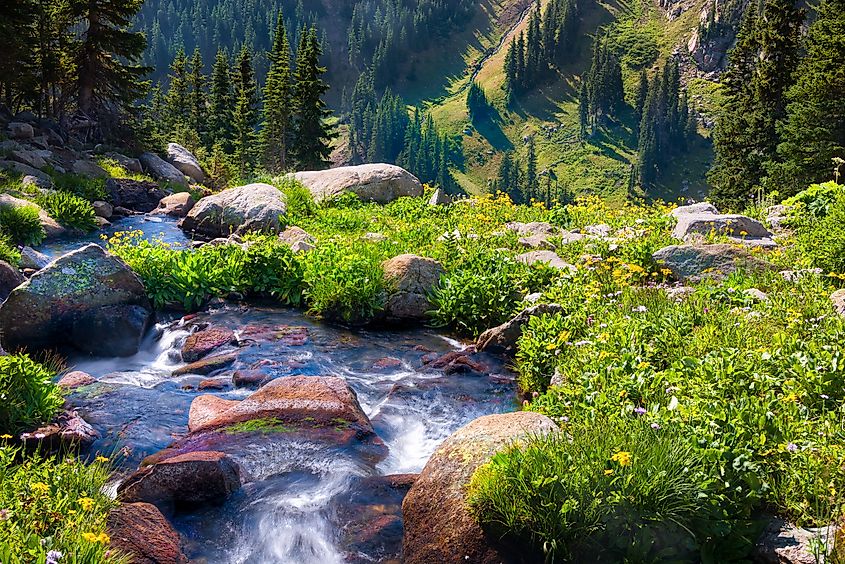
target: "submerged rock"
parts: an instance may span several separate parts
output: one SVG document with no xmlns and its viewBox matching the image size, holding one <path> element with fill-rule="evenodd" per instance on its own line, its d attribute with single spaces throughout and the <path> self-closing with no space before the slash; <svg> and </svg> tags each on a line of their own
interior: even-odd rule
<svg viewBox="0 0 845 564">
<path fill-rule="evenodd" d="M 142 282 L 122 260 L 108 253 L 96 244 L 90 244 L 55 260 L 13 291 L 0 308 L 0 329 L 4 346 L 11 350 L 24 347 L 39 350 L 68 344 L 88 354 L 104 356 L 128 356 L 137 353 L 143 336 L 152 318 L 153 312 Z"/>
<path fill-rule="evenodd" d="M 186 338 L 181 350 L 182 359 L 186 362 L 191 363 L 198 361 L 216 349 L 231 343 L 235 340 L 234 332 L 230 329 L 218 327 L 212 327 L 193 333 Z"/>
<path fill-rule="evenodd" d="M 713 244 L 711 245 L 672 245 L 659 250 L 652 255 L 655 261 L 666 266 L 671 271 L 674 278 L 681 281 L 699 281 L 706 278 L 721 279 L 738 270 L 761 271 L 773 268 L 771 264 L 755 257 L 744 249 L 730 244 Z"/>
<path fill-rule="evenodd" d="M 477 341 L 478 350 L 496 353 L 508 353 L 514 351 L 517 341 L 522 333 L 522 329 L 531 317 L 539 315 L 557 313 L 563 311 L 559 304 L 539 304 L 527 308 L 508 321 L 494 328 L 488 329 L 480 335 Z"/>
<path fill-rule="evenodd" d="M 179 376 L 188 374 L 207 375 L 227 367 L 237 360 L 237 353 L 227 353 L 212 356 L 192 362 L 185 366 L 177 369 L 172 372 L 172 376 Z"/>
<path fill-rule="evenodd" d="M 134 564 L 185 564 L 189 561 L 182 551 L 178 534 L 157 507 L 149 503 L 138 502 L 134 503 L 124 503 L 112 510 L 109 514 L 107 524 L 111 547 L 129 555 Z"/>
<path fill-rule="evenodd" d="M 394 165 L 377 163 L 354 166 L 341 167 L 320 171 L 304 171 L 295 173 L 294 177 L 309 189 L 315 201 L 326 200 L 345 192 L 355 193 L 361 200 L 385 204 L 404 196 L 418 197 L 423 194 L 422 184 L 414 175 L 402 168 Z"/>
<path fill-rule="evenodd" d="M 391 289 L 385 305 L 385 313 L 389 319 L 398 320 L 421 320 L 426 318 L 426 313 L 432 308 L 428 296 L 439 283 L 441 277 L 445 272 L 440 263 L 435 260 L 411 254 L 405 254 L 393 258 L 382 264 L 385 277 Z"/>
<path fill-rule="evenodd" d="M 476 419 L 446 439 L 434 453 L 403 501 L 402 508 L 404 519 L 403 560 L 404 564 L 465 563 L 495 564 L 519 561 L 519 557 L 501 549 L 495 539 L 488 536 L 468 510 L 465 503 L 466 488 L 475 470 L 490 459 L 498 451 L 513 441 L 529 435 L 551 433 L 557 428 L 545 415 L 531 412 L 517 412 L 508 414 L 484 416 Z"/>
<path fill-rule="evenodd" d="M 211 238 L 218 237 L 227 237 L 232 234 L 242 235 L 250 231 L 256 231 L 266 233 L 280 233 L 282 226 L 282 219 L 286 214 L 287 209 L 285 195 L 272 185 L 257 183 L 226 190 L 214 195 L 203 198 L 197 203 L 180 223 L 183 230 Z"/>
</svg>

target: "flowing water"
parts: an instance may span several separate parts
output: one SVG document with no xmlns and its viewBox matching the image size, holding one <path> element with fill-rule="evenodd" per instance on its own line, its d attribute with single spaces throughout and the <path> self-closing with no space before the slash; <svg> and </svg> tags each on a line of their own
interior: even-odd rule
<svg viewBox="0 0 845 564">
<path fill-rule="evenodd" d="M 354 330 L 323 324 L 291 309 L 231 304 L 203 313 L 189 321 L 160 316 L 158 326 L 148 335 L 139 353 L 129 358 L 72 358 L 73 368 L 90 373 L 99 381 L 69 396 L 71 404 L 101 434 L 91 452 L 119 453 L 122 473 L 133 471 L 144 457 L 160 450 L 186 434 L 190 402 L 203 392 L 240 400 L 255 390 L 232 386 L 232 370 L 261 370 L 271 379 L 303 374 L 343 376 L 356 393 L 377 434 L 387 448 L 387 455 L 375 458 L 353 448 L 299 438 L 283 440 L 250 439 L 228 452 L 241 466 L 244 486 L 221 505 L 176 513 L 171 520 L 186 540 L 186 554 L 197 562 L 278 563 L 394 562 L 401 547 L 401 489 L 387 487 L 384 476 L 419 472 L 437 446 L 454 431 L 480 415 L 515 410 L 513 377 L 498 359 L 478 353 L 472 357 L 484 370 L 448 375 L 425 364 L 433 358 L 462 348 L 459 343 L 427 329 L 391 330 Z M 193 324 L 231 328 L 238 336 L 285 327 L 295 332 L 298 338 L 240 343 L 220 350 L 237 350 L 236 364 L 206 376 L 173 376 L 171 372 L 184 365 L 179 351 Z M 166 234 L 173 224 L 167 221 L 154 225 Z M 211 380 L 222 389 L 202 390 Z M 146 226 L 132 218 L 131 229 Z M 171 242 L 183 242 L 171 231 Z"/>
</svg>

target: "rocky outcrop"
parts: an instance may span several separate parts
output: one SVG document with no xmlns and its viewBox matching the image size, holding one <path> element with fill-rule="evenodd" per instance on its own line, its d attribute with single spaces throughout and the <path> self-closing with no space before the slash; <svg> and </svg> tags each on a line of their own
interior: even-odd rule
<svg viewBox="0 0 845 564">
<path fill-rule="evenodd" d="M 26 281 L 26 280 L 19 270 L 5 261 L 0 260 L 0 301 L 5 300 L 13 290 Z"/>
<path fill-rule="evenodd" d="M 700 202 L 682 206 L 680 206 L 672 210 L 669 215 L 676 218 L 679 218 L 684 215 L 691 214 L 708 214 L 715 215 L 719 214 L 718 209 L 712 204 L 708 202 Z"/>
<path fill-rule="evenodd" d="M 518 340 L 522 333 L 523 328 L 531 317 L 546 314 L 560 313 L 563 309 L 557 304 L 538 304 L 524 310 L 508 321 L 496 327 L 484 331 L 477 340 L 477 350 L 498 353 L 509 353 L 514 351 Z"/>
<path fill-rule="evenodd" d="M 315 201 L 326 200 L 345 192 L 355 193 L 361 200 L 385 204 L 404 196 L 418 197 L 423 194 L 422 184 L 414 175 L 398 166 L 387 164 L 368 164 L 364 165 L 342 167 L 321 171 L 305 171 L 295 173 L 294 177 L 309 189 Z"/>
<path fill-rule="evenodd" d="M 252 231 L 267 233 L 280 233 L 283 224 L 282 219 L 286 214 L 287 209 L 285 195 L 272 185 L 257 183 L 230 189 L 201 199 L 180 223 L 183 230 L 211 238 L 218 237 L 227 237 L 232 234 L 242 235 Z"/>
<path fill-rule="evenodd" d="M 239 489 L 241 484 L 239 467 L 227 454 L 214 451 L 197 451 L 177 455 L 142 468 L 133 474 L 118 487 L 118 495 L 121 500 L 127 502 L 144 502 L 152 504 L 166 511 L 170 511 L 179 506 L 194 506 L 209 503 L 222 504 L 230 494 Z"/>
<path fill-rule="evenodd" d="M 196 157 L 184 147 L 176 143 L 169 143 L 167 147 L 167 161 L 171 164 L 183 174 L 188 177 L 196 183 L 205 183 L 206 176 Z"/>
<path fill-rule="evenodd" d="M 9 350 L 18 348 L 39 349 L 70 345 L 90 354 L 108 356 L 128 356 L 136 353 L 153 313 L 142 282 L 120 259 L 109 254 L 96 244 L 90 244 L 55 260 L 13 291 L 0 308 L 0 330 L 4 346 Z"/>
<path fill-rule="evenodd" d="M 6 128 L 10 138 L 22 140 L 32 139 L 35 134 L 33 126 L 28 123 L 18 122 L 13 121 L 8 124 Z"/>
<path fill-rule="evenodd" d="M 672 245 L 659 250 L 652 255 L 653 259 L 659 263 L 664 265 L 671 271 L 674 278 L 681 281 L 699 281 L 706 278 L 721 279 L 738 270 L 761 271 L 772 269 L 772 265 L 755 257 L 742 248 L 729 244 L 715 244 L 711 245 Z"/>
<path fill-rule="evenodd" d="M 16 198 L 7 194 L 0 194 L 0 208 L 7 207 L 19 208 L 22 207 L 31 207 L 37 210 L 41 224 L 47 239 L 57 238 L 66 235 L 67 231 L 51 217 L 38 205 L 29 201 Z"/>
<path fill-rule="evenodd" d="M 480 417 L 459 430 L 440 445 L 428 462 L 403 501 L 402 512 L 404 517 L 403 560 L 405 564 L 455 563 L 496 564 L 519 561 L 519 557 L 501 549 L 494 538 L 486 533 L 470 513 L 465 503 L 466 488 L 475 470 L 508 444 L 526 436 L 553 432 L 556 427 L 550 419 L 540 414 L 531 412 L 518 412 Z"/>
<path fill-rule="evenodd" d="M 107 153 L 106 157 L 111 159 L 128 172 L 139 173 L 143 173 L 143 168 L 139 159 L 131 158 L 119 153 Z"/>
<path fill-rule="evenodd" d="M 108 178 L 109 174 L 101 167 L 93 161 L 85 159 L 78 159 L 72 163 L 71 167 L 72 173 L 89 178 Z"/>
<path fill-rule="evenodd" d="M 426 258 L 411 254 L 405 254 L 390 259 L 383 264 L 384 274 L 391 290 L 385 305 L 385 313 L 389 319 L 398 320 L 421 320 L 426 318 L 426 313 L 432 308 L 429 299 L 429 295 L 439 283 L 441 277 L 445 272 L 440 263 L 432 259 Z"/>
<path fill-rule="evenodd" d="M 279 235 L 279 239 L 288 246 L 295 252 L 305 252 L 315 249 L 314 245 L 317 239 L 304 230 L 296 226 L 291 226 Z"/>
<path fill-rule="evenodd" d="M 19 149 L 11 152 L 11 158 L 15 161 L 36 169 L 42 169 L 47 166 L 47 159 L 52 158 L 52 152 L 48 150 L 31 149 L 31 150 Z"/>
<path fill-rule="evenodd" d="M 37 178 L 40 182 L 52 186 L 52 179 L 48 174 L 36 168 L 20 162 L 7 160 L 0 160 L 0 169 L 7 170 L 23 176 L 31 176 Z"/>
<path fill-rule="evenodd" d="M 150 213 L 161 215 L 165 215 L 178 218 L 184 218 L 193 208 L 195 204 L 195 200 L 191 194 L 187 192 L 182 192 L 166 196 L 161 199 L 156 209 Z"/>
<path fill-rule="evenodd" d="M 452 201 L 451 197 L 441 188 L 435 189 L 435 191 L 429 201 L 429 205 L 434 206 L 441 206 L 450 204 Z"/>
<path fill-rule="evenodd" d="M 546 222 L 533 222 L 529 223 L 515 222 L 506 223 L 506 229 L 513 231 L 519 236 L 518 242 L 522 246 L 533 249 L 543 249 L 556 250 L 556 244 L 551 240 L 553 239 L 561 244 L 566 244 L 583 239 L 585 236 L 580 233 L 576 233 L 565 231 Z"/>
<path fill-rule="evenodd" d="M 763 224 L 756 220 L 746 216 L 731 214 L 687 213 L 678 216 L 678 222 L 673 231 L 673 237 L 683 240 L 693 234 L 705 235 L 712 233 L 741 238 L 758 238 L 771 237 L 771 233 L 767 230 Z"/>
<path fill-rule="evenodd" d="M 236 339 L 233 331 L 229 329 L 220 327 L 211 327 L 193 333 L 186 338 L 181 350 L 182 359 L 186 362 L 191 363 L 199 360 L 219 348 L 231 343 Z"/>
<path fill-rule="evenodd" d="M 139 160 L 145 171 L 157 180 L 169 182 L 187 187 L 188 183 L 184 174 L 171 164 L 163 160 L 158 155 L 148 152 L 141 155 Z"/>
<path fill-rule="evenodd" d="M 133 211 L 147 213 L 155 209 L 166 193 L 159 188 L 158 183 L 128 179 L 119 179 L 111 178 L 106 183 L 105 188 L 114 207 L 122 207 Z"/>
<path fill-rule="evenodd" d="M 181 549 L 179 536 L 158 508 L 152 504 L 139 502 L 121 504 L 109 513 L 107 527 L 111 547 L 129 556 L 134 564 L 187 564 L 188 560 Z"/>
<path fill-rule="evenodd" d="M 754 548 L 753 561 L 762 564 L 815 564 L 826 561 L 824 557 L 819 561 L 815 555 L 814 544 L 820 541 L 828 553 L 833 549 L 832 542 L 828 543 L 835 535 L 836 527 L 809 529 L 803 529 L 780 519 L 773 519 L 758 539 Z"/>
</svg>

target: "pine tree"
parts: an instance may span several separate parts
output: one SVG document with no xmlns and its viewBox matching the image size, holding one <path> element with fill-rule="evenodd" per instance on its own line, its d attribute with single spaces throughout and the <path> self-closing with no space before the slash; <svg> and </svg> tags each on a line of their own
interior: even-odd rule
<svg viewBox="0 0 845 564">
<path fill-rule="evenodd" d="M 268 55 L 270 66 L 264 90 L 264 119 L 262 133 L 262 141 L 264 166 L 272 173 L 278 173 L 286 170 L 288 162 L 287 157 L 289 142 L 292 135 L 292 88 L 290 72 L 290 48 L 283 18 L 280 11 L 276 27 L 272 50 Z"/>
<path fill-rule="evenodd" d="M 528 141 L 527 146 L 526 169 L 524 180 L 525 183 L 523 188 L 524 200 L 529 201 L 533 199 L 539 199 L 539 189 L 537 171 L 537 160 L 535 139 L 532 135 Z"/>
<path fill-rule="evenodd" d="M 190 112 L 189 126 L 197 135 L 201 139 L 205 139 L 207 135 L 207 123 L 208 103 L 206 89 L 206 78 L 204 74 L 204 66 L 200 50 L 196 48 L 190 62 L 190 69 L 187 76 L 188 93 Z M 198 147 L 190 147 L 195 150 Z"/>
<path fill-rule="evenodd" d="M 296 115 L 295 119 L 296 141 L 294 149 L 297 165 L 302 169 L 320 169 L 328 166 L 328 158 L 331 152 L 331 142 L 336 136 L 334 129 L 327 121 L 331 114 L 322 98 L 329 88 L 322 76 L 327 70 L 319 64 L 322 52 L 315 28 L 311 28 L 308 32 L 303 32 L 297 53 L 295 76 L 295 101 Z"/>
<path fill-rule="evenodd" d="M 471 120 L 482 119 L 486 116 L 489 110 L 489 103 L 483 90 L 474 79 L 470 84 L 467 95 L 467 107 L 469 116 Z"/>
<path fill-rule="evenodd" d="M 150 69 L 138 64 L 146 47 L 146 39 L 142 33 L 129 30 L 144 0 L 71 0 L 75 15 L 85 23 L 81 33 L 77 64 L 78 74 L 78 107 L 85 113 L 97 113 L 106 109 L 126 110 L 135 101 L 145 94 L 148 84 L 144 79 Z"/>
<path fill-rule="evenodd" d="M 219 143 L 223 151 L 231 151 L 233 139 L 233 111 L 234 102 L 228 55 L 222 49 L 217 51 L 214 64 L 212 68 L 209 119 L 209 146 L 213 146 Z"/>
<path fill-rule="evenodd" d="M 186 131 L 190 129 L 189 121 L 191 112 L 189 93 L 188 62 L 183 50 L 179 49 L 170 66 L 169 84 L 165 100 L 164 127 L 168 135 L 174 135 L 178 138 L 183 138 Z"/>
<path fill-rule="evenodd" d="M 589 118 L 590 114 L 589 92 L 586 80 L 582 79 L 579 95 L 579 112 L 580 138 L 583 140 L 587 138 L 588 134 L 588 128 L 590 120 Z"/>
<path fill-rule="evenodd" d="M 845 77 L 842 72 L 845 59 L 845 0 L 823 0 L 817 11 L 817 19 L 809 28 L 806 44 L 806 54 L 796 73 L 796 83 L 789 88 L 787 95 L 787 115 L 781 127 L 782 143 L 777 150 L 782 164 L 770 165 L 769 178 L 780 180 L 773 185 L 788 196 L 805 188 L 808 184 L 829 179 L 833 157 L 845 158 L 845 112 L 842 107 L 845 96 Z"/>
<path fill-rule="evenodd" d="M 642 119 L 647 95 L 648 93 L 648 75 L 644 67 L 641 71 L 637 90 L 635 98 L 635 107 L 636 117 L 638 121 Z"/>
<path fill-rule="evenodd" d="M 258 137 L 256 131 L 256 127 L 258 123 L 258 109 L 257 90 L 252 63 L 252 55 L 249 49 L 245 45 L 240 53 L 235 74 L 235 106 L 233 118 L 234 141 L 233 146 L 235 163 L 242 179 L 246 178 L 253 172 L 258 154 Z"/>
</svg>

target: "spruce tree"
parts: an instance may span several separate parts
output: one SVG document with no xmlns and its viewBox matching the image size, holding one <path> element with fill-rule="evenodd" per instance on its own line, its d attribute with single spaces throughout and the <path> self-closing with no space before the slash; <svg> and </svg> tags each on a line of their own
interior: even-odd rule
<svg viewBox="0 0 845 564">
<path fill-rule="evenodd" d="M 823 0 L 817 9 L 817 19 L 809 28 L 806 44 L 806 54 L 796 73 L 796 80 L 787 93 L 787 115 L 781 126 L 782 142 L 778 149 L 781 164 L 771 165 L 769 175 L 774 185 L 786 195 L 791 195 L 805 188 L 808 184 L 829 179 L 833 158 L 845 158 L 845 112 L 842 107 L 845 96 L 845 72 L 842 65 L 845 60 L 845 0 Z"/>
<path fill-rule="evenodd" d="M 207 105 L 208 103 L 206 89 L 206 78 L 204 74 L 204 66 L 200 50 L 197 48 L 194 52 L 190 62 L 190 69 L 187 76 L 188 91 L 190 114 L 189 115 L 189 126 L 197 135 L 201 140 L 206 139 L 208 126 L 207 119 L 208 110 Z"/>
<path fill-rule="evenodd" d="M 278 17 L 272 49 L 268 56 L 270 64 L 264 91 L 264 119 L 261 139 L 262 143 L 264 165 L 269 172 L 276 173 L 284 171 L 289 163 L 287 157 L 289 142 L 292 135 L 292 88 L 290 72 L 290 48 L 283 18 L 281 12 Z"/>
<path fill-rule="evenodd" d="M 528 141 L 527 146 L 526 169 L 523 191 L 525 201 L 530 201 L 533 199 L 540 199 L 538 187 L 539 188 L 537 172 L 537 160 L 535 139 L 532 135 Z"/>
<path fill-rule="evenodd" d="M 328 158 L 331 152 L 331 142 L 336 136 L 334 129 L 327 121 L 331 114 L 322 98 L 330 86 L 321 78 L 327 69 L 320 64 L 322 52 L 315 28 L 311 28 L 308 32 L 303 32 L 297 53 L 295 76 L 295 120 L 296 142 L 293 150 L 299 169 L 313 170 L 325 168 L 328 164 Z"/>
<path fill-rule="evenodd" d="M 144 79 L 150 69 L 139 64 L 142 55 L 146 47 L 146 39 L 142 33 L 130 30 L 144 0 L 70 0 L 75 16 L 84 22 L 80 36 L 77 61 L 78 83 L 78 104 L 81 111 L 88 113 L 96 113 L 101 110 L 115 108 L 126 111 L 134 101 L 145 95 L 148 84 Z"/>
<path fill-rule="evenodd" d="M 185 136 L 185 132 L 190 128 L 189 122 L 191 111 L 189 92 L 188 62 L 184 52 L 181 48 L 174 58 L 170 66 L 169 84 L 165 100 L 165 109 L 164 122 L 166 134 L 173 135 L 181 139 Z"/>
<path fill-rule="evenodd" d="M 235 105 L 233 119 L 234 140 L 233 145 L 235 163 L 242 180 L 246 178 L 253 172 L 259 151 L 256 129 L 258 122 L 258 107 L 257 90 L 252 63 L 252 55 L 249 49 L 245 45 L 241 50 L 235 72 Z"/>
<path fill-rule="evenodd" d="M 209 115 L 209 148 L 219 143 L 222 150 L 228 152 L 232 150 L 233 132 L 233 110 L 234 102 L 229 60 L 225 51 L 221 49 L 217 52 L 212 70 Z"/>
</svg>

